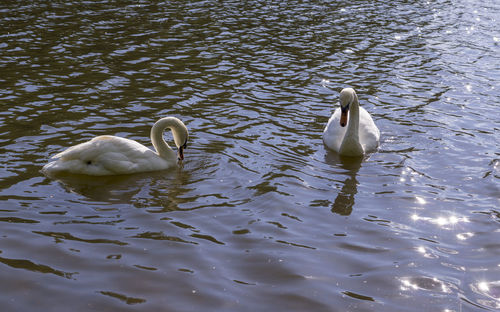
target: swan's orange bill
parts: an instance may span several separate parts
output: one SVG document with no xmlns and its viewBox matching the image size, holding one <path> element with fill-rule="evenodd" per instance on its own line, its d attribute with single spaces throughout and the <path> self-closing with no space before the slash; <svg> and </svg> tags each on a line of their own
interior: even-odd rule
<svg viewBox="0 0 500 312">
<path fill-rule="evenodd" d="M 340 121 L 340 125 L 343 127 L 345 127 L 347 123 L 347 109 L 346 111 L 342 111 L 341 114 Z"/>
</svg>

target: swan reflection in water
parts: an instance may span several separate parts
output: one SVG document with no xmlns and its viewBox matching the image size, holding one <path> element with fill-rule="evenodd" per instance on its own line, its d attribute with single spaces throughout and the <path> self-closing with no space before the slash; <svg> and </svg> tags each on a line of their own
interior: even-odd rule
<svg viewBox="0 0 500 312">
<path fill-rule="evenodd" d="M 327 162 L 332 162 L 335 166 L 345 170 L 347 177 L 332 206 L 332 212 L 344 215 L 350 215 L 354 202 L 354 198 L 357 191 L 357 184 L 356 175 L 360 168 L 364 156 L 368 153 L 376 151 L 379 145 L 380 137 L 380 133 L 371 116 L 364 108 L 360 107 L 359 101 L 356 92 L 351 88 L 345 88 L 341 90 L 339 98 L 340 106 L 336 108 L 329 120 L 322 136 L 324 143 L 328 150 L 337 152 L 334 154 L 328 151 L 325 157 Z"/>
<path fill-rule="evenodd" d="M 147 206 L 162 207 L 166 210 L 178 210 L 178 205 L 181 204 L 182 195 L 192 190 L 186 186 L 191 178 L 189 172 L 180 168 L 176 168 L 176 170 L 164 170 L 156 172 L 130 174 L 126 175 L 100 176 L 94 176 L 65 173 L 54 175 L 46 175 L 51 180 L 55 180 L 68 192 L 79 194 L 93 201 L 111 203 L 132 203 L 141 206 L 145 204 L 143 202 L 146 197 L 148 202 Z"/>
<path fill-rule="evenodd" d="M 358 182 L 356 177 L 364 157 L 348 157 L 342 156 L 334 152 L 328 151 L 325 156 L 325 161 L 341 169 L 345 170 L 344 173 L 346 176 L 341 189 L 338 193 L 332 205 L 331 212 L 343 215 L 350 215 L 352 211 L 355 201 L 355 196 L 357 193 L 357 188 Z"/>
</svg>

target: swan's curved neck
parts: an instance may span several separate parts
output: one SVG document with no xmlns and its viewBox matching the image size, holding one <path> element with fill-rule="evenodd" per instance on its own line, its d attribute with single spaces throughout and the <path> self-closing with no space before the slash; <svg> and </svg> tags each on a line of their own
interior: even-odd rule
<svg viewBox="0 0 500 312">
<path fill-rule="evenodd" d="M 163 158 L 170 158 L 175 157 L 175 153 L 169 145 L 165 141 L 163 137 L 163 132 L 168 128 L 172 130 L 174 137 L 178 136 L 179 128 L 180 127 L 179 122 L 176 118 L 167 117 L 159 120 L 154 124 L 151 130 L 151 140 L 154 147 L 159 156 Z"/>
<path fill-rule="evenodd" d="M 356 95 L 354 98 L 351 104 L 350 103 L 348 122 L 348 127 L 346 131 L 346 137 L 350 137 L 359 141 L 359 102 Z"/>
<path fill-rule="evenodd" d="M 340 153 L 344 155 L 349 155 L 353 156 L 362 155 L 364 152 L 362 147 L 359 141 L 359 102 L 356 94 L 354 98 L 350 105 L 349 110 L 348 123 L 345 135 L 341 144 Z"/>
</svg>

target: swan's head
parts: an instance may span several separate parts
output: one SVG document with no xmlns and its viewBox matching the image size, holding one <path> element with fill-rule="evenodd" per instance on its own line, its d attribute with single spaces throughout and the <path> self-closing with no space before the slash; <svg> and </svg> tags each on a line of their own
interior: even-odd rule
<svg viewBox="0 0 500 312">
<path fill-rule="evenodd" d="M 348 116 L 348 112 L 351 105 L 354 100 L 355 100 L 356 96 L 354 89 L 350 88 L 344 88 L 340 93 L 340 102 L 341 112 L 340 125 L 344 128 L 347 124 Z"/>
<path fill-rule="evenodd" d="M 173 127 L 173 135 L 174 141 L 178 150 L 177 152 L 178 160 L 182 160 L 184 159 L 183 150 L 187 147 L 187 143 L 188 137 L 189 136 L 187 128 L 182 121 L 181 121 L 177 119 L 176 122 L 176 126 Z"/>
<path fill-rule="evenodd" d="M 183 145 L 182 146 L 178 146 L 178 160 L 183 160 L 184 158 L 183 151 L 187 146 L 187 137 Z"/>
</svg>

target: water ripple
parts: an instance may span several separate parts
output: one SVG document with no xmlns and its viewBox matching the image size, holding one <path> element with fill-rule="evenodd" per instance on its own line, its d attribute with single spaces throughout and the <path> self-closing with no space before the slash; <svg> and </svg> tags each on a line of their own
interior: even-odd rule
<svg viewBox="0 0 500 312">
<path fill-rule="evenodd" d="M 2 235 L 0 279 L 11 281 L 4 309 L 13 310 L 54 309 L 54 295 L 61 307 L 70 304 L 77 309 L 121 310 L 132 305 L 149 310 L 198 310 L 208 307 L 224 311 L 240 309 L 268 310 L 270 306 L 294 310 L 383 310 L 388 311 L 498 309 L 497 280 L 485 278 L 498 271 L 495 254 L 499 247 L 491 234 L 498 232 L 498 130 L 498 43 L 497 18 L 500 8 L 495 2 L 461 1 L 413 2 L 401 1 L 317 2 L 213 1 L 149 3 L 103 2 L 31 3 L 22 0 L 14 6 L 0 5 L 0 37 L 0 107 L 0 190 Z M 150 127 L 158 118 L 169 115 L 180 117 L 189 128 L 190 138 L 183 167 L 171 171 L 129 176 L 96 178 L 64 176 L 52 181 L 39 170 L 58 151 L 98 135 L 109 134 L 130 138 L 149 146 Z M 320 134 L 338 103 L 338 91 L 347 86 L 357 89 L 361 104 L 371 113 L 382 133 L 380 150 L 362 160 L 346 159 L 324 149 Z M 33 301 L 23 300 L 28 293 Z"/>
</svg>

